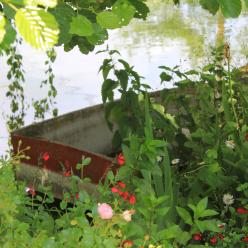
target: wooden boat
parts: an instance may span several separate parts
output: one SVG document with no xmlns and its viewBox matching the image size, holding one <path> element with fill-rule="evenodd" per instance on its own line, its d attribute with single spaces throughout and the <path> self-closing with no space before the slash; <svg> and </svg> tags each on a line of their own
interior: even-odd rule
<svg viewBox="0 0 248 248">
<path fill-rule="evenodd" d="M 23 149 L 30 148 L 24 152 L 28 158 L 23 158 L 17 169 L 16 175 L 18 179 L 25 180 L 28 184 L 34 186 L 39 184 L 52 186 L 53 192 L 57 198 L 61 198 L 64 191 L 68 190 L 71 185 L 70 178 L 64 176 L 64 172 L 72 170 L 75 175 L 87 177 L 91 179 L 91 183 L 80 185 L 89 192 L 93 193 L 96 185 L 106 174 L 109 170 L 117 167 L 113 158 L 106 156 L 111 150 L 112 134 L 105 123 L 103 105 L 101 104 L 76 111 L 38 123 L 30 125 L 15 131 L 11 135 L 11 139 L 15 155 Z M 76 169 L 76 165 L 81 162 L 83 157 L 91 157 L 91 163 L 84 168 L 83 172 Z M 48 153 L 49 158 L 46 162 L 43 158 L 44 153 Z"/>
<path fill-rule="evenodd" d="M 14 154 L 29 147 L 25 152 L 26 158 L 22 158 L 19 166 L 17 167 L 16 174 L 17 179 L 24 180 L 30 185 L 35 188 L 39 185 L 47 185 L 52 186 L 52 190 L 56 198 L 62 198 L 63 192 L 71 189 L 71 182 L 70 177 L 64 176 L 65 171 L 71 171 L 80 177 L 87 177 L 91 179 L 91 183 L 85 183 L 79 186 L 92 194 L 95 192 L 95 188 L 99 181 L 104 178 L 109 170 L 116 170 L 118 167 L 114 158 L 107 156 L 111 153 L 112 147 L 112 140 L 113 134 L 108 128 L 104 115 L 104 106 L 101 104 L 69 113 L 64 115 L 24 127 L 15 131 L 11 134 L 11 138 Z M 77 170 L 76 165 L 81 162 L 83 157 L 90 157 L 91 161 L 90 165 L 86 166 L 83 171 Z M 151 93 L 154 98 L 159 99 L 160 95 L 160 91 Z M 48 153 L 49 157 L 47 161 L 42 158 L 45 153 Z M 174 93 L 178 94 L 177 89 L 171 89 L 169 94 Z M 169 112 L 173 112 L 173 106 L 169 106 Z"/>
</svg>

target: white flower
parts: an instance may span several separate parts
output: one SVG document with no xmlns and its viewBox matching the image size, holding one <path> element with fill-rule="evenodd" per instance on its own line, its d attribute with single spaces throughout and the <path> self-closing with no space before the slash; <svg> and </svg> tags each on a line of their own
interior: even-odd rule
<svg viewBox="0 0 248 248">
<path fill-rule="evenodd" d="M 30 189 L 31 191 L 30 187 L 25 187 L 25 192 L 28 193 L 29 193 Z"/>
<path fill-rule="evenodd" d="M 220 81 L 224 79 L 218 75 L 215 75 L 215 79 L 216 81 Z"/>
<path fill-rule="evenodd" d="M 187 128 L 182 128 L 181 131 L 184 136 L 189 139 L 191 138 L 190 130 Z"/>
<path fill-rule="evenodd" d="M 126 210 L 122 213 L 122 217 L 125 221 L 130 222 L 132 220 L 132 216 L 135 212 L 135 210 Z"/>
<path fill-rule="evenodd" d="M 234 203 L 234 199 L 232 195 L 228 193 L 226 194 L 224 194 L 223 197 L 223 201 L 225 205 L 232 205 Z"/>
<path fill-rule="evenodd" d="M 176 158 L 178 159 L 173 159 L 171 162 L 172 165 L 175 165 L 179 163 L 180 161 L 180 159 Z"/>
<path fill-rule="evenodd" d="M 220 223 L 222 224 L 218 224 L 219 229 L 220 228 L 224 228 L 226 225 L 226 223 Z"/>
<path fill-rule="evenodd" d="M 228 148 L 233 149 L 237 146 L 236 145 L 234 141 L 232 140 L 226 140 L 225 143 Z"/>
<path fill-rule="evenodd" d="M 162 156 L 157 156 L 156 158 L 158 163 L 160 163 L 162 160 L 163 159 Z"/>
</svg>

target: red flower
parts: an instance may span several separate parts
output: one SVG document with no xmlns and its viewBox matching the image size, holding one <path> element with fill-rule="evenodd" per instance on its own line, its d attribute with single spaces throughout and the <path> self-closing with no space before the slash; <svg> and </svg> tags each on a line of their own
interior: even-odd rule
<svg viewBox="0 0 248 248">
<path fill-rule="evenodd" d="M 239 214 L 248 214 L 248 210 L 244 209 L 246 208 L 240 207 L 236 209 L 236 212 Z"/>
<path fill-rule="evenodd" d="M 78 201 L 79 197 L 79 193 L 76 193 L 75 196 L 75 197 Z"/>
<path fill-rule="evenodd" d="M 134 195 L 130 195 L 129 199 L 129 203 L 132 205 L 134 205 L 136 202 L 136 197 Z"/>
<path fill-rule="evenodd" d="M 125 188 L 126 186 L 126 184 L 121 181 L 120 181 L 116 184 L 118 184 L 118 186 L 122 187 L 120 188 Z"/>
<path fill-rule="evenodd" d="M 42 157 L 44 161 L 48 161 L 50 157 L 48 152 L 45 152 Z"/>
<path fill-rule="evenodd" d="M 113 193 L 118 193 L 119 191 L 119 189 L 115 187 L 112 187 L 111 190 Z"/>
<path fill-rule="evenodd" d="M 69 170 L 66 171 L 62 174 L 66 177 L 70 177 L 71 175 L 71 171 Z"/>
<path fill-rule="evenodd" d="M 224 235 L 220 233 L 219 232 L 218 236 L 222 241 L 224 239 Z"/>
<path fill-rule="evenodd" d="M 125 200 L 127 200 L 129 196 L 129 194 L 126 190 L 126 192 L 122 192 L 121 197 Z"/>
<path fill-rule="evenodd" d="M 210 241 L 211 244 L 217 244 L 218 241 L 216 237 L 215 236 L 211 238 Z"/>
<path fill-rule="evenodd" d="M 134 245 L 133 241 L 129 240 L 126 240 L 122 242 L 122 246 L 121 247 L 127 248 L 128 247 L 132 247 Z"/>
<path fill-rule="evenodd" d="M 247 242 L 248 244 L 248 236 L 245 236 L 242 240 L 243 242 Z"/>
<path fill-rule="evenodd" d="M 36 192 L 33 187 L 27 187 L 26 190 L 26 192 L 32 196 L 32 197 L 36 196 Z"/>
<path fill-rule="evenodd" d="M 125 164 L 125 159 L 122 153 L 120 153 L 117 158 L 118 164 L 121 166 Z"/>
<path fill-rule="evenodd" d="M 245 136 L 245 140 L 248 141 L 248 133 L 246 133 Z"/>
<path fill-rule="evenodd" d="M 200 233 L 195 233 L 193 236 L 193 240 L 198 241 L 202 240 L 202 234 Z"/>
</svg>

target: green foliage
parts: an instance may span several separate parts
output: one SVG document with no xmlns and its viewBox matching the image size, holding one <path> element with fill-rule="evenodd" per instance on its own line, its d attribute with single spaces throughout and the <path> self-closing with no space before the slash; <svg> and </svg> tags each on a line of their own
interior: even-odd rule
<svg viewBox="0 0 248 248">
<path fill-rule="evenodd" d="M 108 37 L 107 29 L 112 29 L 121 27 L 128 24 L 132 18 L 141 18 L 145 19 L 149 10 L 145 3 L 140 0 L 131 1 L 127 0 L 101 1 L 96 0 L 90 1 L 70 1 L 58 2 L 55 0 L 51 1 L 37 0 L 38 1 L 29 0 L 27 1 L 3 1 L 3 10 L 0 28 L 2 48 L 6 50 L 11 43 L 2 42 L 5 36 L 9 36 L 9 31 L 13 34 L 13 30 L 17 30 L 24 40 L 36 48 L 47 50 L 57 45 L 64 45 L 66 51 L 70 51 L 74 46 L 78 45 L 81 52 L 86 54 L 94 49 L 94 45 L 102 44 Z M 9 42 L 14 38 L 7 37 Z M 13 25 L 6 25 L 10 21 Z"/>
<path fill-rule="evenodd" d="M 39 100 L 33 100 L 32 104 L 35 110 L 34 118 L 40 120 L 38 119 L 42 120 L 45 118 L 45 114 L 50 112 L 50 114 L 55 118 L 58 114 L 58 110 L 59 109 L 55 108 L 55 103 L 56 105 L 55 99 L 57 95 L 57 91 L 54 85 L 54 79 L 55 77 L 53 73 L 52 66 L 52 65 L 56 59 L 56 53 L 54 49 L 52 49 L 46 52 L 47 56 L 47 60 L 45 61 L 45 65 L 49 67 L 45 70 L 45 74 L 47 75 L 47 79 L 46 79 L 42 81 L 40 86 L 41 88 L 46 86 L 46 85 L 50 86 L 47 94 L 48 96 L 43 98 Z"/>
<path fill-rule="evenodd" d="M 37 0 L 29 0 L 27 1 L 3 1 L 3 12 L 1 13 L 2 19 L 0 27 L 0 40 L 1 48 L 6 50 L 14 40 L 15 30 L 30 44 L 36 48 L 45 49 L 49 49 L 56 45 L 64 45 L 65 51 L 69 51 L 77 45 L 82 53 L 86 54 L 94 50 L 95 46 L 103 43 L 108 37 L 107 30 L 119 28 L 123 26 L 128 25 L 133 18 L 138 18 L 146 20 L 149 10 L 144 0 L 114 0 L 100 1 L 96 0 L 88 1 L 70 1 L 58 2 L 55 0 L 51 1 Z M 242 7 L 241 0 L 208 0 L 200 0 L 200 5 L 214 15 L 220 9 L 225 17 L 239 17 Z M 179 0 L 175 0 L 174 3 L 179 4 Z M 247 6 L 247 1 L 244 2 Z"/>
<path fill-rule="evenodd" d="M 52 47 L 57 43 L 59 31 L 57 22 L 53 15 L 49 13 L 44 10 L 36 8 L 27 7 L 25 8 L 21 8 L 16 12 L 15 19 L 15 23 L 18 30 L 24 39 L 30 44 L 36 48 L 48 49 Z"/>
<path fill-rule="evenodd" d="M 240 15 L 242 7 L 241 0 L 208 0 L 210 1 L 204 0 L 200 0 L 200 3 L 202 7 L 210 12 L 210 13 L 215 14 L 216 14 L 219 9 L 219 7 L 221 11 L 224 16 L 224 17 L 229 18 L 229 17 L 234 18 L 238 17 Z"/>
<path fill-rule="evenodd" d="M 217 0 L 200 0 L 200 3 L 203 8 L 207 10 L 214 15 L 215 14 L 216 14 L 219 9 L 219 1 Z"/>
<path fill-rule="evenodd" d="M 91 22 L 85 17 L 81 15 L 76 15 L 78 16 L 72 17 L 72 21 L 70 25 L 70 32 L 71 34 L 75 34 L 81 36 L 91 36 L 94 32 L 93 26 Z"/>
<path fill-rule="evenodd" d="M 241 12 L 242 7 L 241 2 L 241 0 L 220 0 L 220 5 L 222 12 L 225 17 L 230 17 L 234 18 L 239 16 Z"/>
<path fill-rule="evenodd" d="M 120 26 L 120 20 L 116 14 L 112 12 L 102 12 L 97 15 L 97 20 L 98 24 L 99 24 L 104 28 L 108 29 L 112 29 L 119 28 Z"/>
<path fill-rule="evenodd" d="M 10 107 L 11 109 L 11 114 L 7 116 L 8 120 L 7 123 L 9 131 L 12 131 L 23 126 L 24 122 L 25 111 L 24 94 L 24 90 L 23 86 L 24 82 L 24 71 L 22 67 L 22 56 L 18 53 L 17 52 L 17 48 L 16 46 L 12 46 L 11 48 L 6 51 L 6 52 L 8 56 L 7 63 L 10 68 L 7 74 L 7 77 L 11 82 L 8 87 L 8 92 L 7 90 L 6 96 L 11 99 Z M 16 41 L 16 45 L 20 42 Z"/>
</svg>

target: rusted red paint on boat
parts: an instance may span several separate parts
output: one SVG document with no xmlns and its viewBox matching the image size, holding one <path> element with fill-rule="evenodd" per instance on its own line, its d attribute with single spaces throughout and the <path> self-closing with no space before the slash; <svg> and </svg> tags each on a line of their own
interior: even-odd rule
<svg viewBox="0 0 248 248">
<path fill-rule="evenodd" d="M 115 174 L 118 166 L 112 162 L 114 160 L 100 154 L 96 154 L 88 151 L 84 151 L 65 145 L 44 139 L 37 138 L 18 135 L 14 133 L 11 136 L 12 143 L 14 151 L 14 154 L 17 154 L 18 150 L 22 150 L 30 146 L 30 149 L 26 150 L 25 153 L 26 156 L 30 157 L 30 159 L 22 159 L 22 161 L 33 166 L 37 166 L 43 168 L 62 174 L 66 170 L 72 169 L 74 174 L 80 176 L 80 171 L 76 169 L 76 164 L 81 162 L 83 156 L 92 158 L 90 165 L 86 166 L 83 171 L 84 177 L 91 178 L 92 182 L 96 184 L 105 177 L 108 171 L 112 170 Z M 50 153 L 49 154 L 49 161 L 44 161 L 41 156 L 46 152 Z M 64 164 L 64 170 L 62 165 L 60 164 Z"/>
</svg>

